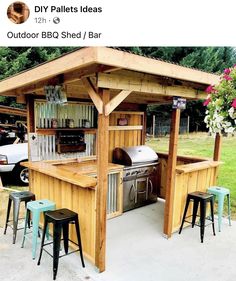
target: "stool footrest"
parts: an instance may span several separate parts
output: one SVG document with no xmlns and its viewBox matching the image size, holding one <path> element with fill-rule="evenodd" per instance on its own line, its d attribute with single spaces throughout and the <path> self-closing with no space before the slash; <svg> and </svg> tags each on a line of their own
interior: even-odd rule
<svg viewBox="0 0 236 281">
<path fill-rule="evenodd" d="M 205 224 L 204 227 L 211 225 L 212 225 L 213 222 L 211 218 L 206 217 L 205 220 L 207 220 L 211 221 L 211 223 Z M 192 217 L 193 217 L 193 215 L 189 215 L 191 216 L 185 217 L 187 218 L 183 221 L 190 224 L 191 224 L 193 223 L 187 220 L 186 219 Z M 201 225 L 199 223 L 195 223 L 194 226 L 196 226 L 200 227 Z M 196 217 L 201 217 L 198 215 L 196 215 Z"/>
<path fill-rule="evenodd" d="M 45 249 L 44 250 L 44 246 L 47 246 L 53 244 L 53 241 L 52 241 L 48 243 L 45 243 L 43 246 L 43 250 L 53 258 L 53 255 Z M 59 258 L 63 257 L 76 252 L 80 251 L 80 247 L 79 249 L 75 250 L 72 251 L 67 253 L 67 254 L 60 255 Z M 79 247 L 79 245 L 70 239 L 67 240 Z M 64 239 L 61 239 L 62 242 Z"/>
</svg>

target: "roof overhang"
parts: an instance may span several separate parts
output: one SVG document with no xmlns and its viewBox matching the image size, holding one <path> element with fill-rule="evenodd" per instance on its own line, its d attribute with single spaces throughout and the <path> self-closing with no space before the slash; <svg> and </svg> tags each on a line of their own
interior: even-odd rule
<svg viewBox="0 0 236 281">
<path fill-rule="evenodd" d="M 219 80 L 219 76 L 201 71 L 165 62 L 159 60 L 141 56 L 111 48 L 103 47 L 87 47 L 71 52 L 51 61 L 42 64 L 8 78 L 0 81 L 0 95 L 13 96 L 19 96 L 30 93 L 43 94 L 43 86 L 53 83 L 64 83 L 70 89 L 72 98 L 80 95 L 85 98 L 87 94 L 81 79 L 85 77 L 89 77 L 95 87 L 110 88 L 115 96 L 121 90 L 127 90 L 132 92 L 130 98 L 135 100 L 134 94 L 139 94 L 140 102 L 142 102 L 142 95 L 145 95 L 144 103 L 153 102 L 159 97 L 167 100 L 172 96 L 180 94 L 190 99 L 204 98 L 207 95 L 202 92 L 207 85 L 212 84 L 216 84 Z"/>
</svg>

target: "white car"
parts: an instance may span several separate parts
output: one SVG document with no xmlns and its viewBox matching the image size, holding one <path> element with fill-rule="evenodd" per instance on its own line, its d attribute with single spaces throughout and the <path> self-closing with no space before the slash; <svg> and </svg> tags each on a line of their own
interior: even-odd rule
<svg viewBox="0 0 236 281">
<path fill-rule="evenodd" d="M 20 143 L 16 144 L 12 144 L 1 146 L 0 147 L 0 173 L 7 173 L 12 172 L 17 182 L 22 185 L 27 185 L 29 181 L 28 178 L 28 169 L 20 165 L 20 162 L 27 161 L 28 161 L 28 143 Z"/>
</svg>

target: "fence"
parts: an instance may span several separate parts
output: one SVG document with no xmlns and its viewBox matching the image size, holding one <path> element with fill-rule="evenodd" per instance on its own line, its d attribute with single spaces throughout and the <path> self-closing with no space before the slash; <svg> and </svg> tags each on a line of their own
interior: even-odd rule
<svg viewBox="0 0 236 281">
<path fill-rule="evenodd" d="M 169 134 L 170 132 L 171 119 L 158 118 L 158 119 L 154 117 L 153 120 L 153 124 L 156 124 L 153 131 L 153 125 L 152 126 L 147 128 L 147 133 L 151 135 L 158 136 L 164 136 Z M 185 118 L 181 118 L 180 123 L 180 127 L 179 132 L 180 134 L 184 134 L 189 132 L 189 117 Z"/>
</svg>

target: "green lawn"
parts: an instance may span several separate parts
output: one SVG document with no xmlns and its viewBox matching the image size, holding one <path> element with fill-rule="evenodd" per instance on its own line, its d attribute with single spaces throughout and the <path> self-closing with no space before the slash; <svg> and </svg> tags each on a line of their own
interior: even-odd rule
<svg viewBox="0 0 236 281">
<path fill-rule="evenodd" d="M 225 163 L 220 166 L 220 171 L 218 179 L 218 185 L 226 187 L 231 190 L 231 199 L 232 213 L 236 219 L 236 137 L 223 137 L 221 160 Z M 214 137 L 211 137 L 206 134 L 200 133 L 202 134 L 191 134 L 188 136 L 180 136 L 178 144 L 178 155 L 190 155 L 199 156 L 212 157 L 213 153 L 214 145 Z M 163 138 L 157 138 L 148 140 L 147 144 L 154 148 L 155 151 L 164 152 L 168 151 L 169 140 L 168 136 Z"/>
</svg>

